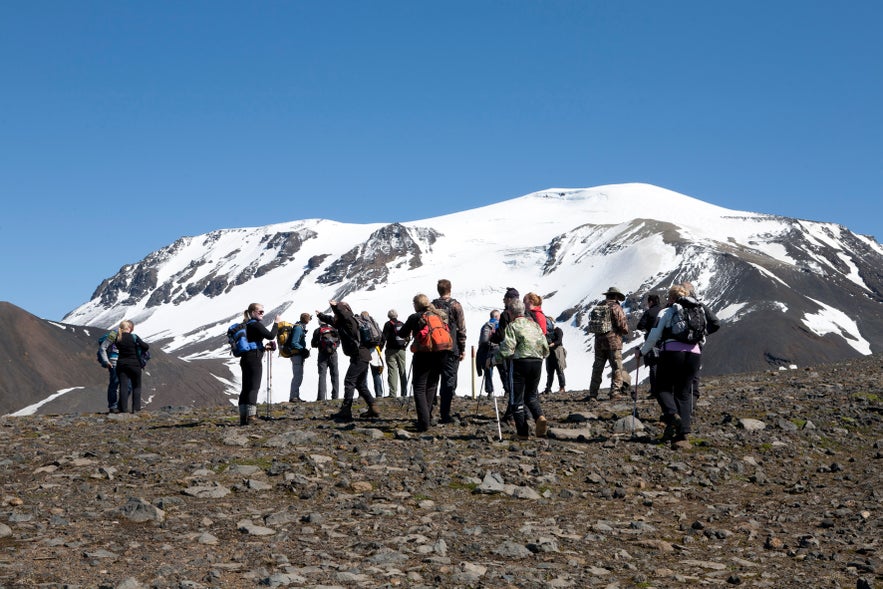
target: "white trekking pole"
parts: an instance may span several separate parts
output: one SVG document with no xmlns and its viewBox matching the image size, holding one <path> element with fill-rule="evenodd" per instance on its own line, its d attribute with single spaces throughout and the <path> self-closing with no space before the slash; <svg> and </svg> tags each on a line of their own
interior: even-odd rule
<svg viewBox="0 0 883 589">
<path fill-rule="evenodd" d="M 270 418 L 271 390 L 272 392 L 272 362 L 273 350 L 271 349 L 267 355 L 268 374 L 267 383 L 267 398 L 266 419 L 269 420 Z"/>
</svg>

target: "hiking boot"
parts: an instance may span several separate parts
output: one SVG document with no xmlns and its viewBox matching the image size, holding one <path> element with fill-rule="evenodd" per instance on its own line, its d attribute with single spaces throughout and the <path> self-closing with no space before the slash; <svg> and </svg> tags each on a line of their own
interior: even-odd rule
<svg viewBox="0 0 883 589">
<path fill-rule="evenodd" d="M 455 422 L 454 418 L 450 416 L 446 416 L 441 418 L 438 423 L 441 424 L 451 424 L 455 423 Z"/>
<path fill-rule="evenodd" d="M 370 419 L 379 418 L 380 414 L 375 410 L 374 405 L 370 405 L 367 410 L 360 414 L 360 418 L 365 419 Z"/>
<path fill-rule="evenodd" d="M 566 392 L 564 387 L 561 387 L 558 391 L 558 393 L 562 394 Z"/>
<path fill-rule="evenodd" d="M 517 434 L 516 437 L 517 440 L 522 441 L 527 441 L 530 439 L 529 435 L 525 435 Z"/>
<path fill-rule="evenodd" d="M 248 415 L 247 418 L 247 425 L 255 425 L 258 423 L 258 419 L 257 415 Z"/>
<path fill-rule="evenodd" d="M 598 401 L 598 394 L 596 393 L 594 394 L 590 394 L 579 400 L 582 402 L 592 403 Z"/>
<path fill-rule="evenodd" d="M 551 388 L 548 387 L 544 389 L 540 394 L 551 394 Z"/>
<path fill-rule="evenodd" d="M 352 414 L 352 402 L 344 401 L 339 411 L 331 415 L 329 418 L 337 422 L 341 422 L 346 423 L 354 421 Z"/>
<path fill-rule="evenodd" d="M 676 438 L 680 434 L 681 420 L 680 415 L 675 415 L 671 416 L 666 416 L 666 426 L 661 439 L 662 442 L 667 442 Z"/>
<path fill-rule="evenodd" d="M 537 438 L 545 438 L 548 430 L 548 424 L 547 420 L 543 415 L 537 418 L 535 426 L 535 434 Z"/>
<path fill-rule="evenodd" d="M 677 436 L 671 441 L 671 446 L 673 450 L 688 450 L 692 448 L 692 446 L 688 439 L 684 436 Z"/>
</svg>

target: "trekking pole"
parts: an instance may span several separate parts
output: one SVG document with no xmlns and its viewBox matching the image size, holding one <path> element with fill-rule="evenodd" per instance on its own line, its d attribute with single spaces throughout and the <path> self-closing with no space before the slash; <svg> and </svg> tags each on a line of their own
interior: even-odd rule
<svg viewBox="0 0 883 589">
<path fill-rule="evenodd" d="M 266 419 L 270 421 L 270 406 L 271 402 L 272 380 L 272 351 L 271 349 L 267 355 L 268 372 L 267 387 L 267 398 Z"/>
<path fill-rule="evenodd" d="M 494 402 L 495 413 L 497 421 L 499 441 L 503 441 L 500 416 L 498 408 L 497 397 L 494 393 L 494 396 L 493 394 Z"/>
<path fill-rule="evenodd" d="M 637 411 L 638 387 L 639 383 L 639 374 L 641 359 L 638 355 L 637 360 L 635 382 L 634 390 L 632 394 L 633 398 L 632 429 L 631 437 L 634 439 L 636 431 Z"/>
<path fill-rule="evenodd" d="M 412 360 L 408 372 L 408 380 L 410 381 L 411 393 L 410 397 L 414 398 L 414 390 L 413 383 L 411 380 L 411 374 L 413 367 L 414 359 L 412 354 Z M 407 401 L 407 411 L 406 416 L 410 416 L 411 405 L 411 401 L 409 398 Z M 406 396 L 408 396 L 407 391 L 406 392 Z"/>
<path fill-rule="evenodd" d="M 487 371 L 486 368 L 483 372 L 482 377 L 480 385 L 481 386 L 481 390 L 484 392 L 487 375 Z M 479 396 L 476 400 L 476 412 L 481 402 L 480 399 L 481 399 L 480 394 Z"/>
<path fill-rule="evenodd" d="M 472 394 L 472 398 L 475 399 L 476 397 L 476 352 L 474 344 L 471 348 L 471 376 Z"/>
</svg>

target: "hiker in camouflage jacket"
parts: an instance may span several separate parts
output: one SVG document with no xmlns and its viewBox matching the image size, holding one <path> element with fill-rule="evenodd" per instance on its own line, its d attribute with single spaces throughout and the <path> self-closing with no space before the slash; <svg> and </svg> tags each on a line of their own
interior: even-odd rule
<svg viewBox="0 0 883 589">
<path fill-rule="evenodd" d="M 536 422 L 536 437 L 546 437 L 547 423 L 539 403 L 538 388 L 542 373 L 543 360 L 549 353 L 548 343 L 540 327 L 536 322 L 525 317 L 525 310 L 523 301 L 516 300 L 511 302 L 509 309 L 514 319 L 506 326 L 501 344 L 496 353 L 497 362 L 505 360 L 509 363 L 508 375 L 510 379 L 509 387 L 510 395 L 509 403 L 515 422 L 518 438 L 523 440 L 529 438 L 529 431 L 525 411 L 526 406 Z"/>
<path fill-rule="evenodd" d="M 627 317 L 620 303 L 627 297 L 616 287 L 611 287 L 604 293 L 605 303 L 610 307 L 612 330 L 604 334 L 596 334 L 594 344 L 594 360 L 588 396 L 582 400 L 589 401 L 597 399 L 605 365 L 609 363 L 613 372 L 610 390 L 610 398 L 629 392 L 631 383 L 629 373 L 623 368 L 622 353 L 622 341 L 629 333 Z"/>
</svg>

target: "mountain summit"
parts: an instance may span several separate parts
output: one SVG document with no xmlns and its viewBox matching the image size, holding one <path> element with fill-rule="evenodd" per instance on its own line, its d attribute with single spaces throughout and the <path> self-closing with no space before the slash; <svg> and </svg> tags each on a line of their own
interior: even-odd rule
<svg viewBox="0 0 883 589">
<path fill-rule="evenodd" d="M 300 313 L 326 309 L 328 299 L 346 299 L 356 311 L 367 310 L 381 322 L 392 307 L 407 316 L 413 295 L 423 292 L 434 298 L 436 281 L 445 277 L 453 282 L 453 294 L 466 310 L 469 345 L 474 345 L 490 310 L 500 307 L 506 286 L 544 296 L 543 308 L 564 329 L 570 388 L 585 388 L 589 381 L 593 338 L 588 332 L 587 310 L 610 285 L 630 293 L 625 305 L 634 326 L 646 293 L 664 293 L 671 284 L 688 280 L 724 323 L 722 329 L 710 339 L 702 358 L 705 375 L 826 362 L 883 351 L 883 248 L 874 238 L 856 234 L 839 225 L 722 208 L 669 190 L 645 184 L 622 184 L 583 189 L 549 189 L 476 209 L 409 222 L 346 224 L 324 219 L 309 219 L 258 227 L 226 229 L 180 239 L 116 273 L 98 286 L 91 299 L 63 319 L 70 324 L 108 326 L 127 318 L 135 321 L 139 335 L 170 354 L 187 359 L 229 357 L 223 333 L 251 302 L 263 302 L 270 318 L 277 313 L 294 322 Z M 290 363 L 274 359 L 275 401 L 286 400 Z M 462 363 L 459 394 L 471 392 L 469 362 Z M 315 398 L 315 370 L 308 368 L 302 391 Z M 624 356 L 634 375 L 634 350 L 641 338 L 627 342 Z M 238 366 L 230 357 L 231 373 L 238 379 Z"/>
</svg>

